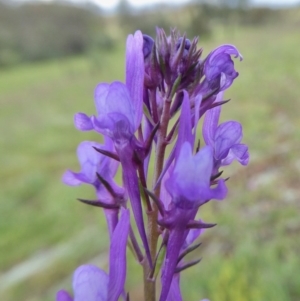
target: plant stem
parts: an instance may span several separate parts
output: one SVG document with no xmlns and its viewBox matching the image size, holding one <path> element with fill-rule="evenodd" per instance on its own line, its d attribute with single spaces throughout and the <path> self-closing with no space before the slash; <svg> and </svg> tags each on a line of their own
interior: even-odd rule
<svg viewBox="0 0 300 301">
<path fill-rule="evenodd" d="M 166 141 L 167 130 L 170 117 L 170 111 L 171 99 L 166 98 L 164 105 L 159 128 L 157 134 L 157 141 L 155 161 L 155 168 L 153 182 L 153 187 L 154 187 L 163 169 L 164 157 L 165 157 Z M 155 204 L 153 204 L 151 212 L 148 212 L 148 237 L 151 256 L 153 263 L 156 256 L 157 247 L 157 243 L 159 235 L 159 231 L 157 226 L 158 210 Z M 156 286 L 155 279 L 148 280 L 148 276 L 150 272 L 150 268 L 146 263 L 144 266 L 144 287 L 145 301 L 155 301 L 156 297 Z M 153 192 L 158 199 L 160 196 L 160 183 Z"/>
</svg>

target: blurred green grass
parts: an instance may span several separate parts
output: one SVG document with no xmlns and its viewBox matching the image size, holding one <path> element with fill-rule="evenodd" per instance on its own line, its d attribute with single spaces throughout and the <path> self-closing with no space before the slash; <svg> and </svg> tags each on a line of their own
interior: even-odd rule
<svg viewBox="0 0 300 301">
<path fill-rule="evenodd" d="M 213 48 L 223 43 L 235 44 L 244 56 L 244 62 L 235 62 L 240 75 L 226 96 L 232 100 L 223 108 L 222 120 L 234 119 L 244 123 L 244 142 L 250 145 L 251 164 L 244 169 L 236 164 L 225 170 L 225 175 L 231 177 L 228 183 L 230 191 L 227 201 L 211 203 L 201 210 L 201 216 L 207 222 L 216 222 L 218 226 L 205 232 L 202 238 L 203 245 L 196 255 L 204 257 L 201 263 L 182 274 L 183 292 L 186 300 L 198 300 L 205 297 L 213 301 L 235 301 L 268 300 L 297 301 L 300 297 L 299 251 L 300 214 L 298 180 L 300 171 L 299 150 L 300 70 L 297 66 L 300 44 L 298 28 L 278 26 L 272 27 L 239 28 L 235 27 L 216 28 L 212 40 L 199 41 L 206 55 Z M 111 52 L 100 52 L 98 60 L 82 57 L 20 66 L 13 69 L 0 71 L 0 117 L 1 165 L 0 274 L 0 300 L 54 300 L 55 289 L 70 287 L 70 277 L 75 267 L 95 257 L 96 263 L 105 265 L 105 257 L 98 258 L 107 248 L 107 236 L 102 211 L 75 202 L 76 197 L 94 198 L 90 187 L 69 188 L 60 183 L 60 178 L 66 168 L 77 169 L 76 148 L 81 140 L 99 140 L 99 136 L 94 133 L 81 133 L 74 129 L 72 120 L 74 113 L 80 111 L 93 115 L 93 90 L 98 82 L 123 79 L 124 67 L 124 45 Z M 127 282 L 133 298 L 141 298 L 139 285 L 141 277 L 136 263 L 131 259 L 128 270 L 138 272 Z M 12 271 L 15 267 L 25 270 L 24 277 L 17 280 Z M 41 258 L 41 263 L 35 272 L 26 274 L 35 264 L 34 258 Z M 22 266 L 22 262 L 29 262 L 29 269 Z"/>
</svg>

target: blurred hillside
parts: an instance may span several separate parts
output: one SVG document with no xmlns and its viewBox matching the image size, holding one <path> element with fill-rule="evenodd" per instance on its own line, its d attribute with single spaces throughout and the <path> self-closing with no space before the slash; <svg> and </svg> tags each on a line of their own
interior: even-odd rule
<svg viewBox="0 0 300 301">
<path fill-rule="evenodd" d="M 222 5 L 216 6 L 200 3 L 203 1 L 195 1 L 184 7 L 173 7 L 165 5 L 154 6 L 147 9 L 134 9 L 125 0 L 121 1 L 114 14 L 109 16 L 97 7 L 90 4 L 81 7 L 73 6 L 67 1 L 59 1 L 43 4 L 35 2 L 19 5 L 7 5 L 12 2 L 0 0 L 0 68 L 12 66 L 25 61 L 36 61 L 82 54 L 92 54 L 100 50 L 111 50 L 120 38 L 138 29 L 145 33 L 153 35 L 155 31 L 155 26 L 166 28 L 177 27 L 183 32 L 188 32 L 190 37 L 201 35 L 201 39 L 210 37 L 212 28 L 217 25 L 232 26 L 261 26 L 278 22 L 284 23 L 285 18 L 289 11 L 281 11 L 268 8 L 247 8 L 242 4 L 246 1 L 241 1 L 241 5 L 234 9 L 227 5 L 225 1 L 221 1 Z M 299 18 L 295 17 L 295 25 L 299 25 Z"/>
</svg>

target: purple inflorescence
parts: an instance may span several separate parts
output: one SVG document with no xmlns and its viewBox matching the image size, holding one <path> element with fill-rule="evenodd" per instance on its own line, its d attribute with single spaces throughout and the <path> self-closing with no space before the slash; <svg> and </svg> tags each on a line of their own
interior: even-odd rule
<svg viewBox="0 0 300 301">
<path fill-rule="evenodd" d="M 244 165 L 248 164 L 249 154 L 247 145 L 241 143 L 243 134 L 241 124 L 236 121 L 219 122 L 221 108 L 227 101 L 223 99 L 224 91 L 230 87 L 239 73 L 235 70 L 233 57 L 243 59 L 235 45 L 223 45 L 210 52 L 206 58 L 202 58 L 202 48 L 198 48 L 198 37 L 190 40 L 176 30 L 171 30 L 170 37 L 166 35 L 163 29 L 157 27 L 155 39 L 138 31 L 127 38 L 126 53 L 125 82 L 100 83 L 94 91 L 96 114 L 92 116 L 81 113 L 76 114 L 74 120 L 76 128 L 81 131 L 95 131 L 104 137 L 104 143 L 85 141 L 78 146 L 77 153 L 81 168 L 80 172 L 66 171 L 63 177 L 63 183 L 74 186 L 84 183 L 93 185 L 96 195 L 96 200 L 78 199 L 84 203 L 104 209 L 110 237 L 110 250 L 109 273 L 93 265 L 85 264 L 76 269 L 73 280 L 74 299 L 68 292 L 62 290 L 57 293 L 56 301 L 116 301 L 120 298 L 131 300 L 125 289 L 126 271 L 126 247 L 128 243 L 144 269 L 145 299 L 155 301 L 155 290 L 149 288 L 156 280 L 159 270 L 161 283 L 160 301 L 182 301 L 180 286 L 181 271 L 196 264 L 201 260 L 187 262 L 184 256 L 198 248 L 200 244 L 193 244 L 205 229 L 216 226 L 212 223 L 206 223 L 197 217 L 199 208 L 211 200 L 224 200 L 227 194 L 226 180 L 222 176 L 221 167 L 231 164 L 235 160 Z M 116 184 L 114 177 L 121 166 L 122 186 Z M 199 120 L 204 117 L 201 138 L 198 129 Z M 137 230 L 133 231 L 128 215 L 132 209 L 132 222 Z M 157 247 L 158 237 L 161 237 L 161 245 Z M 155 157 L 150 159 L 152 151 Z M 173 118 L 174 122 L 168 123 Z M 162 262 L 158 260 L 162 256 Z"/>
</svg>

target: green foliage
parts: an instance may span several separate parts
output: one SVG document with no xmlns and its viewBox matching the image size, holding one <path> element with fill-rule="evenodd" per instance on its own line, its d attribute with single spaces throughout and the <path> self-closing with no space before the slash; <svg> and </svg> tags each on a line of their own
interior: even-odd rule
<svg viewBox="0 0 300 301">
<path fill-rule="evenodd" d="M 114 45 L 114 41 L 105 32 L 104 24 L 100 15 L 97 15 L 85 9 L 77 8 L 73 6 L 60 4 L 56 4 L 29 4 L 18 7 L 12 7 L 4 5 L 0 3 L 0 66 L 7 66 L 15 64 L 21 61 L 33 61 L 45 59 L 56 58 L 69 55 L 83 54 L 92 49 L 111 49 Z"/>
<path fill-rule="evenodd" d="M 138 11 L 135 9 L 126 1 L 121 1 L 117 11 L 118 15 L 118 22 L 123 30 L 123 33 L 128 34 L 135 31 L 138 27 L 142 32 L 155 37 L 155 28 L 158 27 L 164 28 L 168 34 L 170 28 L 178 28 L 182 33 L 186 32 L 191 37 L 197 36 L 206 37 L 210 36 L 210 28 L 209 15 L 206 14 L 206 10 L 213 9 L 210 5 L 188 5 L 183 9 L 178 9 L 163 5 L 158 5 L 151 7 L 153 8 L 142 9 Z"/>
<path fill-rule="evenodd" d="M 281 17 L 280 11 L 264 7 L 261 7 L 257 8 L 253 8 L 250 10 L 240 10 L 239 13 L 239 22 L 244 25 L 261 26 L 265 24 L 276 23 L 283 21 Z"/>
<path fill-rule="evenodd" d="M 265 8 L 248 8 L 244 0 L 236 1 L 235 5 L 227 5 L 233 1 L 223 1 L 220 6 L 209 5 L 200 1 L 195 1 L 183 8 L 176 8 L 165 5 L 158 5 L 145 9 L 135 9 L 125 0 L 121 1 L 117 9 L 115 17 L 106 15 L 90 3 L 81 8 L 73 6 L 58 0 L 53 4 L 49 3 L 45 4 L 30 3 L 15 7 L 7 5 L 8 1 L 0 0 L 0 68 L 12 66 L 25 61 L 33 61 L 65 57 L 69 55 L 88 54 L 94 61 L 95 55 L 100 49 L 111 51 L 115 46 L 117 40 L 138 29 L 149 35 L 154 36 L 156 26 L 165 28 L 166 32 L 175 27 L 188 34 L 190 38 L 198 35 L 202 40 L 210 37 L 214 24 L 233 25 L 250 25 L 261 26 L 268 23 L 273 23 L 283 19 L 280 12 Z M 95 65 L 100 64 L 95 59 Z"/>
</svg>

